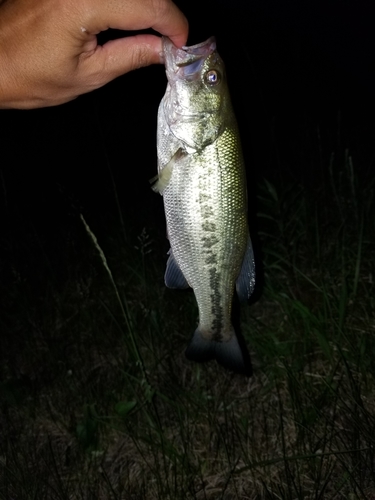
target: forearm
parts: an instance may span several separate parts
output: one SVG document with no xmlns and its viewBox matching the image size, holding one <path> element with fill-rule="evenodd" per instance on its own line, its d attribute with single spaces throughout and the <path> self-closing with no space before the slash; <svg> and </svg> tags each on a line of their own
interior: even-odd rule
<svg viewBox="0 0 375 500">
<path fill-rule="evenodd" d="M 0 44 L 0 109 L 28 109 L 40 107 L 47 105 L 37 96 L 28 83 L 26 76 L 20 68 L 18 71 L 16 66 L 2 49 Z"/>
<path fill-rule="evenodd" d="M 7 67 L 8 63 L 6 55 L 2 52 L 0 44 L 0 109 L 4 109 L 18 107 L 14 105 L 15 101 L 14 89 L 12 90 L 14 86 L 13 80 L 9 74 L 9 68 Z"/>
</svg>

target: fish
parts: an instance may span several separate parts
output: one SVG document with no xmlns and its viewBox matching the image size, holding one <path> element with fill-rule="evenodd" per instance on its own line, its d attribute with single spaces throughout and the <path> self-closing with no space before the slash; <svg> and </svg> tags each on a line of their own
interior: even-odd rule
<svg viewBox="0 0 375 500">
<path fill-rule="evenodd" d="M 231 102 L 224 63 L 217 51 L 215 36 L 202 43 L 177 49 L 169 38 L 163 37 L 163 53 L 167 78 L 167 87 L 158 109 L 157 136 L 158 175 L 151 180 L 153 190 L 163 196 L 167 230 L 170 246 L 164 279 L 167 287 L 177 289 L 193 288 L 199 312 L 199 322 L 185 354 L 190 361 L 203 362 L 214 359 L 225 368 L 233 372 L 248 376 L 252 373 L 250 358 L 241 338 L 237 335 L 231 319 L 234 291 L 243 303 L 251 296 L 255 283 L 255 270 L 254 257 L 247 219 L 247 204 L 246 175 L 238 128 Z"/>
</svg>

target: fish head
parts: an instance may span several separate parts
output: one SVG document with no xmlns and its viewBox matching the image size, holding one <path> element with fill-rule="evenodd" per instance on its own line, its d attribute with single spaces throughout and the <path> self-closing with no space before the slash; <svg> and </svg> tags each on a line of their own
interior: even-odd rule
<svg viewBox="0 0 375 500">
<path fill-rule="evenodd" d="M 167 38 L 163 38 L 163 49 L 168 83 L 162 104 L 166 125 L 171 133 L 184 144 L 188 152 L 200 151 L 208 145 L 214 142 L 221 133 L 231 112 L 230 99 L 227 84 L 224 64 L 216 49 L 215 37 L 211 37 L 205 42 L 192 46 L 179 49 Z"/>
</svg>

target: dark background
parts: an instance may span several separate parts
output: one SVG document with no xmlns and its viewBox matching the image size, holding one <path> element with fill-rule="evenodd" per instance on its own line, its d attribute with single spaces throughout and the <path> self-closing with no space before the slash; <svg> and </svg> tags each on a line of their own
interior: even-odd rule
<svg viewBox="0 0 375 500">
<path fill-rule="evenodd" d="M 321 171 L 328 168 L 330 155 L 334 152 L 337 163 L 346 148 L 352 154 L 355 168 L 366 177 L 374 168 L 373 156 L 375 63 L 374 59 L 375 37 L 372 5 L 354 1 L 316 1 L 312 2 L 269 0 L 224 0 L 212 2 L 201 1 L 177 2 L 190 21 L 189 44 L 199 43 L 212 35 L 216 35 L 219 51 L 226 64 L 234 108 L 239 122 L 247 168 L 250 193 L 259 180 L 266 176 L 275 182 L 287 175 L 315 189 L 321 178 Z M 157 107 L 167 85 L 163 66 L 154 66 L 127 74 L 101 89 L 60 107 L 27 111 L 0 111 L 1 153 L 0 207 L 3 217 L 2 251 L 16 234 L 19 239 L 25 227 L 33 227 L 37 234 L 52 241 L 62 229 L 76 225 L 80 211 L 100 235 L 108 230 L 111 220 L 118 219 L 114 189 L 115 185 L 125 221 L 136 235 L 145 228 L 163 227 L 162 199 L 150 190 L 148 181 L 156 172 L 156 125 Z M 120 33 L 108 32 L 100 37 L 101 42 Z"/>
</svg>

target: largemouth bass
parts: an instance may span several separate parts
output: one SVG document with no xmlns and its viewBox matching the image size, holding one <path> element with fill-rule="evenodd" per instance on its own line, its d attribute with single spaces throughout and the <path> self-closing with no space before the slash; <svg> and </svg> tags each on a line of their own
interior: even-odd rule
<svg viewBox="0 0 375 500">
<path fill-rule="evenodd" d="M 226 368 L 234 372 L 250 375 L 251 367 L 247 351 L 240 345 L 231 321 L 232 302 L 235 288 L 241 300 L 246 301 L 251 295 L 255 281 L 254 259 L 247 221 L 247 201 L 245 171 L 238 130 L 229 95 L 224 64 L 216 49 L 215 37 L 211 37 L 201 44 L 177 49 L 168 38 L 163 38 L 163 49 L 168 82 L 166 92 L 159 105 L 157 135 L 158 172 L 153 189 L 163 195 L 170 249 L 165 276 L 165 286 L 172 288 L 193 288 L 199 311 L 199 323 L 192 340 L 186 351 L 187 358 L 199 362 L 215 359 Z"/>
</svg>

